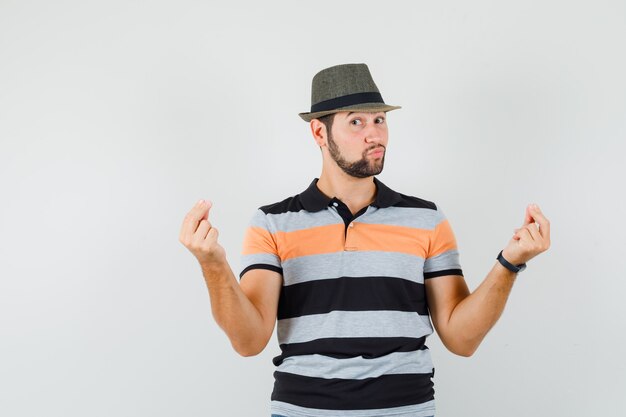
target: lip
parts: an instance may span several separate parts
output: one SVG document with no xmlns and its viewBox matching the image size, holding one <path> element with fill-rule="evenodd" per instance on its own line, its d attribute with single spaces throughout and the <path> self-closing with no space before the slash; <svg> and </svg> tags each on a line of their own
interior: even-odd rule
<svg viewBox="0 0 626 417">
<path fill-rule="evenodd" d="M 379 156 L 383 154 L 384 152 L 385 151 L 381 148 L 377 148 L 369 153 L 370 155 Z"/>
</svg>

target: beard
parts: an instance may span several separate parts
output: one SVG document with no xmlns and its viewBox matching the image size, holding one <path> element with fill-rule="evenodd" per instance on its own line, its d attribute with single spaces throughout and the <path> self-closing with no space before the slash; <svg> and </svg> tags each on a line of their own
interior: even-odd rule
<svg viewBox="0 0 626 417">
<path fill-rule="evenodd" d="M 361 159 L 354 162 L 350 162 L 345 159 L 341 153 L 336 143 L 332 138 L 332 135 L 329 131 L 328 136 L 328 147 L 330 155 L 340 168 L 348 175 L 358 178 L 365 178 L 370 176 L 377 175 L 383 171 L 385 152 L 380 160 L 375 159 L 369 160 L 367 154 L 369 152 L 378 147 L 382 147 L 386 151 L 385 147 L 381 145 L 377 145 L 364 151 Z"/>
</svg>

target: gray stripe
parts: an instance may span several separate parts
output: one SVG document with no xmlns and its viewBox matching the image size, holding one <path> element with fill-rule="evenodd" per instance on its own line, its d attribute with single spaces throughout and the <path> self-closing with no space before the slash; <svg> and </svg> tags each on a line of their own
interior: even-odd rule
<svg viewBox="0 0 626 417">
<path fill-rule="evenodd" d="M 271 232 L 275 233 L 276 231 L 289 232 L 311 228 L 336 224 L 343 224 L 343 221 L 339 214 L 330 209 L 317 212 L 308 212 L 304 210 L 297 212 L 288 212 L 277 214 L 267 214 L 267 220 L 270 224 Z"/>
<path fill-rule="evenodd" d="M 430 272 L 443 270 L 450 269 L 461 269 L 459 258 L 459 253 L 456 249 L 454 250 L 450 250 L 443 253 L 434 257 L 427 258 L 424 264 L 424 272 Z"/>
<path fill-rule="evenodd" d="M 267 219 L 265 214 L 262 210 L 258 209 L 257 209 L 252 216 L 248 224 L 248 227 L 262 227 L 260 228 L 268 229 Z"/>
<path fill-rule="evenodd" d="M 431 209 L 403 207 L 391 207 L 380 209 L 371 206 L 366 213 L 359 217 L 354 221 L 371 224 L 378 224 L 398 226 L 421 229 L 432 230 L 438 224 L 445 219 L 440 211 L 436 211 Z"/>
<path fill-rule="evenodd" d="M 275 370 L 285 372 L 311 377 L 323 378 L 360 379 L 373 378 L 388 374 L 423 374 L 432 372 L 433 366 L 429 349 L 409 352 L 394 352 L 378 358 L 365 359 L 361 356 L 343 359 L 339 359 L 317 354 L 292 356 L 285 359 Z"/>
<path fill-rule="evenodd" d="M 280 259 L 276 255 L 267 253 L 262 253 L 258 254 L 240 255 L 240 267 L 239 272 L 243 271 L 247 267 L 254 264 L 267 264 L 279 267 L 281 267 Z"/>
<path fill-rule="evenodd" d="M 333 311 L 329 313 L 310 315 L 287 319 L 281 319 L 277 321 L 277 333 L 278 343 L 296 343 L 305 342 L 321 338 L 340 337 L 410 337 L 417 338 L 430 335 L 433 330 L 428 316 L 422 316 L 414 312 L 386 311 Z"/>
<path fill-rule="evenodd" d="M 377 224 L 406 227 L 419 229 L 432 230 L 445 219 L 441 211 L 436 211 L 431 209 L 402 207 L 390 207 L 382 209 L 373 206 L 369 206 L 365 213 L 356 218 L 354 223 Z M 330 207 L 325 210 L 311 213 L 304 210 L 296 212 L 288 212 L 276 214 L 265 214 L 259 210 L 266 219 L 260 219 L 255 216 L 251 225 L 268 228 L 272 234 L 277 231 L 290 232 L 309 228 L 343 223 L 342 219 L 334 209 Z"/>
<path fill-rule="evenodd" d="M 435 415 L 435 399 L 424 403 L 413 405 L 380 409 L 354 410 L 341 410 L 341 411 L 325 409 L 307 408 L 284 402 L 273 400 L 271 402 L 271 413 L 293 417 L 309 417 L 313 416 L 326 417 L 335 417 L 339 415 L 349 417 L 367 417 L 376 416 L 381 417 L 385 416 L 400 417 L 425 417 Z"/>
<path fill-rule="evenodd" d="M 331 253 L 298 257 L 287 260 L 282 263 L 284 278 L 284 285 L 290 285 L 320 279 L 335 278 L 345 276 L 359 277 L 364 276 L 372 276 L 395 277 L 407 279 L 417 283 L 423 283 L 423 275 L 422 268 L 425 260 L 421 257 L 397 252 L 369 251 L 342 251 Z"/>
</svg>

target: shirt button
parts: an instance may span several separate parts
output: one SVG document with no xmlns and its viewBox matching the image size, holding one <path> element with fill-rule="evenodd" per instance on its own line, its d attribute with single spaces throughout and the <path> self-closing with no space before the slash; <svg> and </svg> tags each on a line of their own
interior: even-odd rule
<svg viewBox="0 0 626 417">
<path fill-rule="evenodd" d="M 338 206 L 338 203 L 337 202 L 333 202 L 333 206 L 336 207 Z"/>
</svg>

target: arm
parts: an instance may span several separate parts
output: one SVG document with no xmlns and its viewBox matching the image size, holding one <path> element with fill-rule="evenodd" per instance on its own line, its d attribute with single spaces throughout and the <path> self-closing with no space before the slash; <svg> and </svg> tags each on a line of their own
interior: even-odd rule
<svg viewBox="0 0 626 417">
<path fill-rule="evenodd" d="M 434 327 L 446 347 L 453 353 L 464 356 L 471 356 L 501 315 L 517 275 L 504 267 L 497 261 L 479 287 L 471 295 L 462 276 L 456 275 L 443 276 L 429 279 L 425 282 L 428 304 Z M 518 228 L 503 253 L 504 258 L 515 265 L 524 263 L 540 253 L 548 249 L 550 242 L 548 221 L 536 206 L 528 206 L 524 224 L 519 230 Z"/>
<path fill-rule="evenodd" d="M 210 296 L 212 313 L 216 322 L 228 336 L 234 349 L 242 356 L 251 356 L 259 354 L 265 347 L 271 337 L 276 322 L 278 301 L 282 284 L 282 277 L 278 272 L 261 269 L 256 269 L 245 272 L 239 284 L 225 259 L 222 263 L 201 267 Z"/>
<path fill-rule="evenodd" d="M 218 325 L 223 329 L 229 338 L 234 349 L 243 356 L 255 355 L 262 351 L 271 337 L 276 319 L 278 300 L 282 283 L 282 277 L 278 272 L 259 269 L 249 270 L 242 278 L 242 282 L 238 283 L 227 261 L 224 249 L 217 241 L 218 232 L 208 220 L 208 214 L 211 204 L 200 201 L 186 216 L 178 239 L 198 258 L 209 293 L 213 317 Z"/>
<path fill-rule="evenodd" d="M 463 277 L 459 275 L 452 275 L 433 278 L 426 281 L 426 290 L 429 308 L 434 326 L 443 343 L 451 352 L 463 356 L 471 356 L 501 315 L 515 280 L 515 274 L 502 267 L 498 261 L 477 289 L 471 295 Z"/>
</svg>

